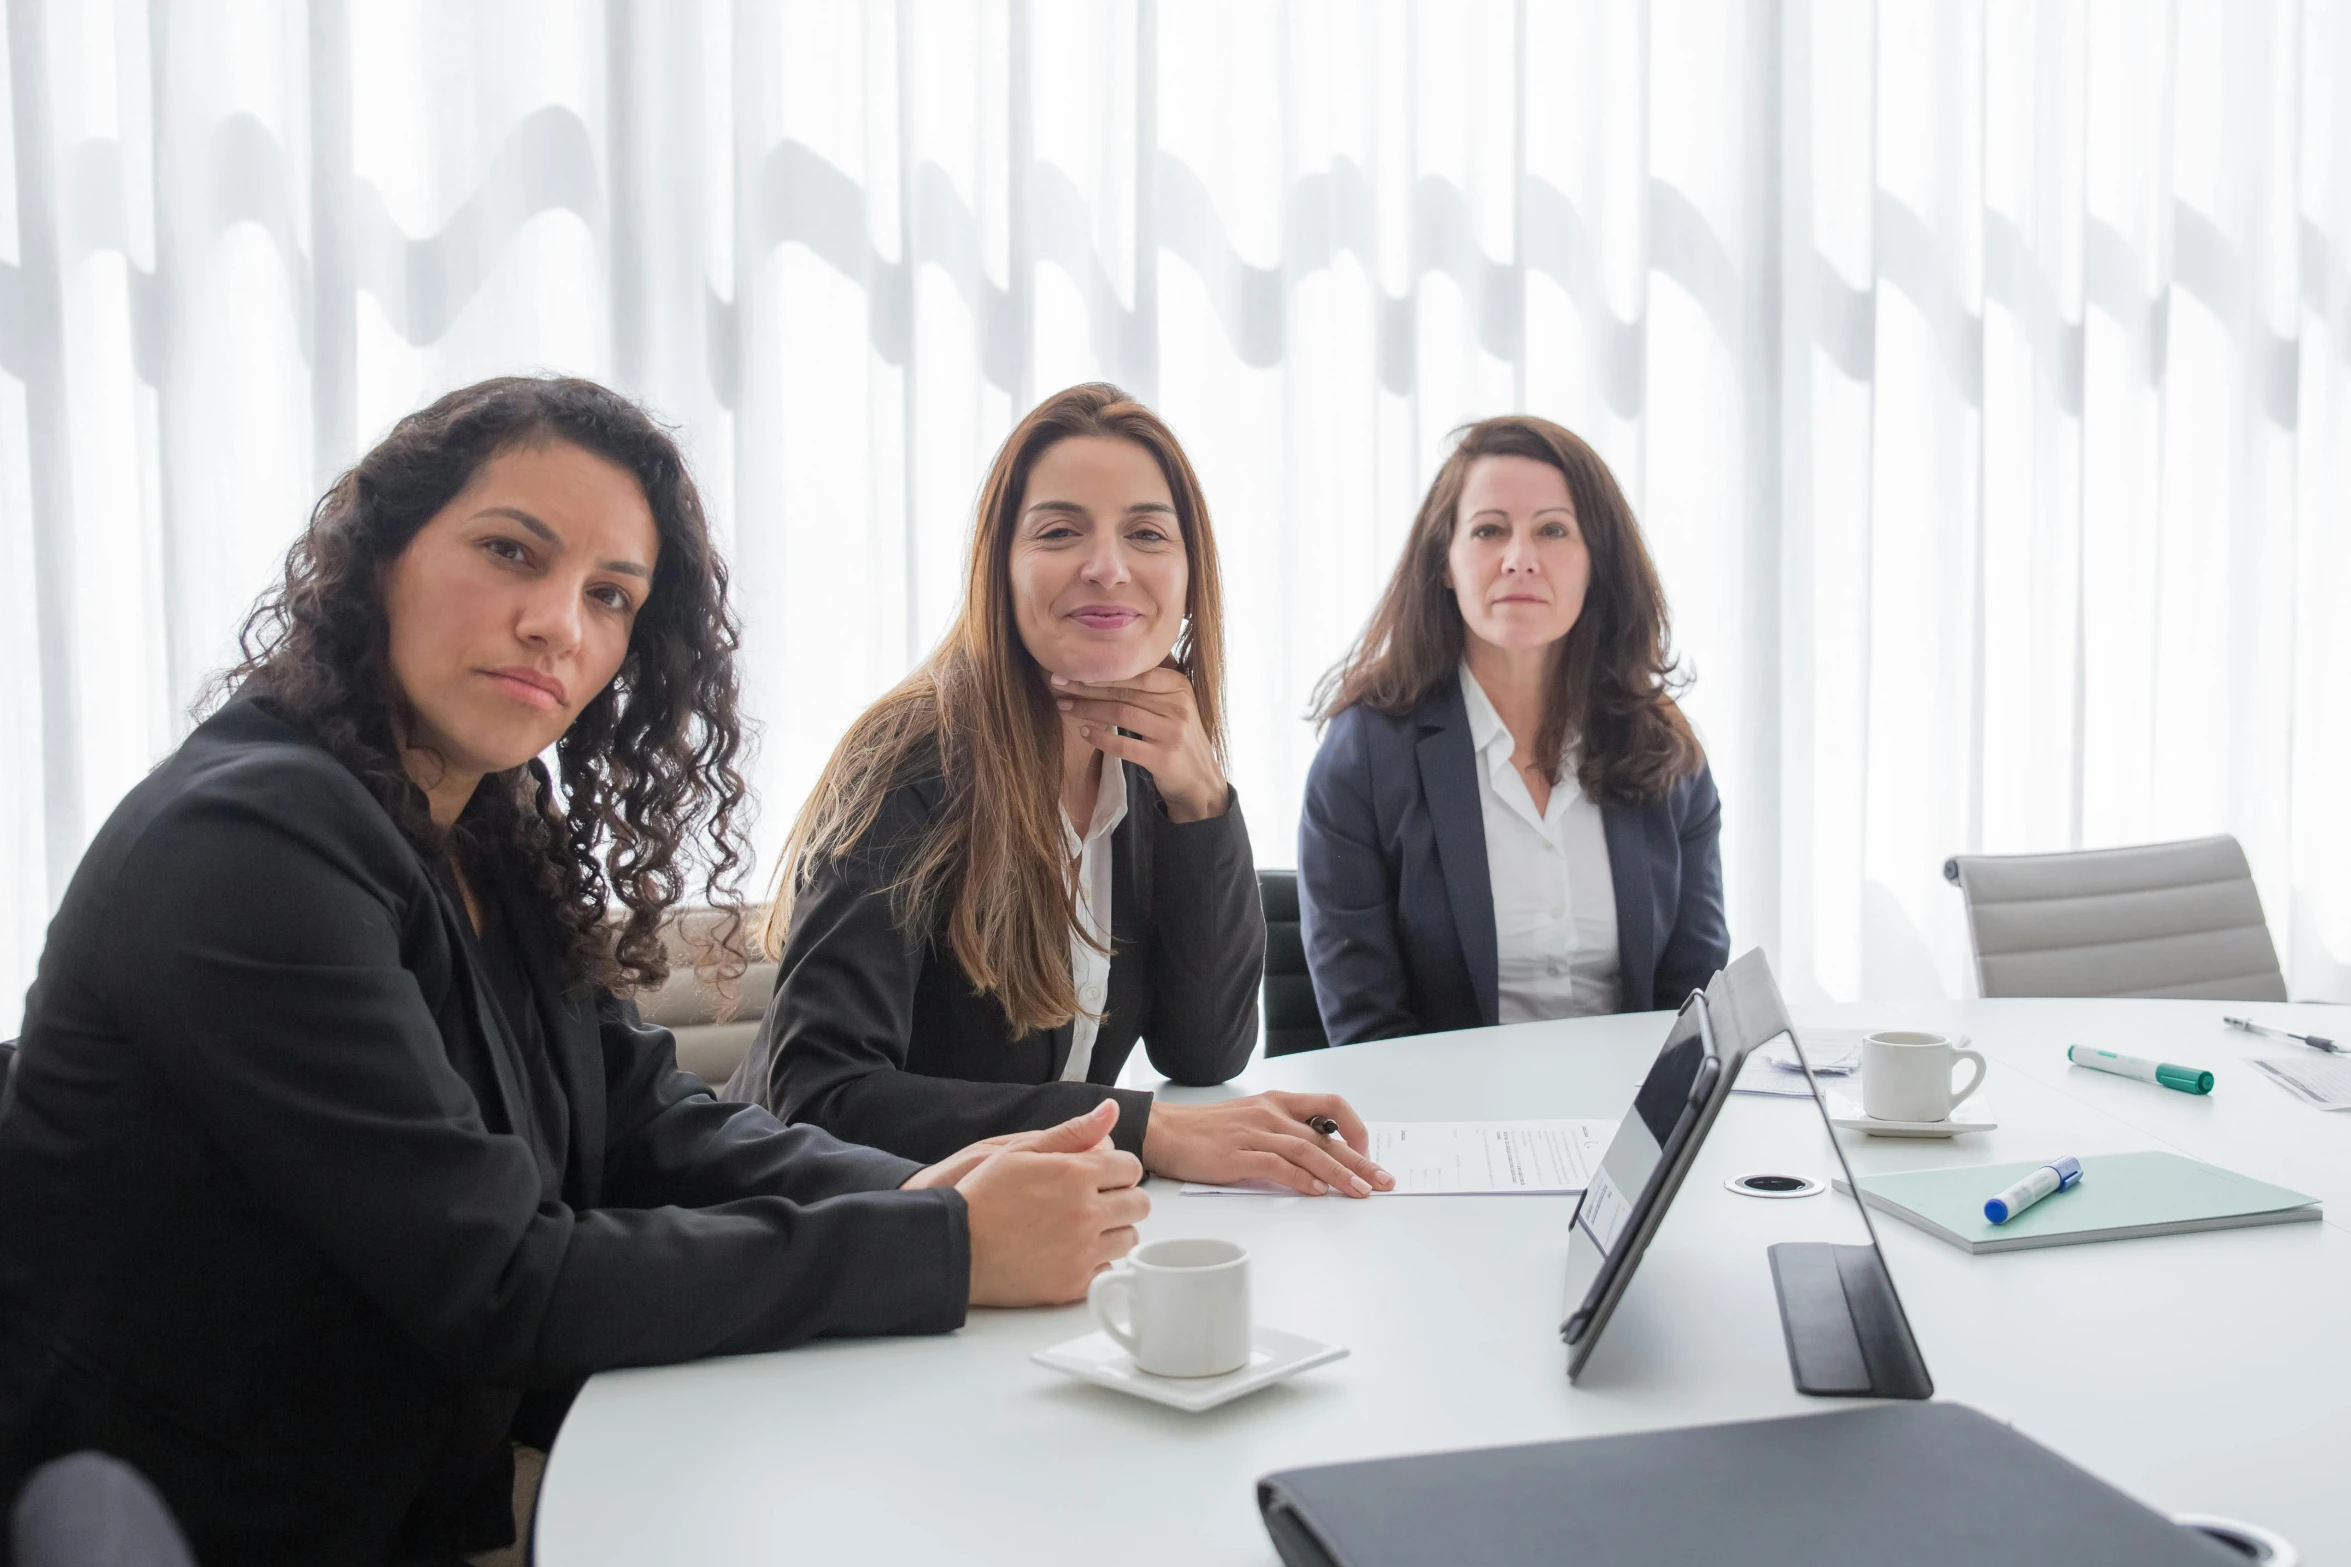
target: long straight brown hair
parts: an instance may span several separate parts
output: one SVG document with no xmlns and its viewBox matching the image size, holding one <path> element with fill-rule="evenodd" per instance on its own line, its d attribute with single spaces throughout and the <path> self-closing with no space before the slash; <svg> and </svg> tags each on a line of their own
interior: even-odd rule
<svg viewBox="0 0 2351 1567">
<path fill-rule="evenodd" d="M 1702 749 L 1673 695 L 1685 686 L 1669 649 L 1669 619 L 1662 588 L 1630 508 L 1606 463 L 1584 441 L 1556 423 L 1518 414 L 1465 425 L 1423 500 L 1397 567 L 1356 648 L 1317 685 L 1313 716 L 1321 723 L 1358 704 L 1396 715 L 1411 712 L 1459 668 L 1467 634 L 1454 591 L 1444 577 L 1468 470 L 1482 456 L 1516 456 L 1545 463 L 1563 474 L 1590 559 L 1590 580 L 1578 620 L 1553 650 L 1544 717 L 1532 748 L 1555 785 L 1566 744 L 1579 744 L 1578 783 L 1599 804 L 1635 805 L 1653 802 L 1705 762 Z"/>
<path fill-rule="evenodd" d="M 998 1000 L 1015 1034 L 1057 1027 L 1080 1010 L 1069 963 L 1070 932 L 1082 928 L 1062 830 L 1059 716 L 1042 669 L 1020 641 L 1008 559 L 1030 473 L 1048 447 L 1078 435 L 1133 441 L 1153 455 L 1173 497 L 1187 561 L 1186 623 L 1173 649 L 1173 662 L 1190 678 L 1202 726 L 1221 763 L 1225 755 L 1220 581 L 1212 527 L 1201 486 L 1179 443 L 1160 417 L 1113 385 L 1090 382 L 1050 396 L 1015 428 L 998 452 L 979 497 L 962 610 L 926 661 L 858 718 L 838 746 L 792 828 L 762 937 L 769 956 L 780 954 L 795 897 L 817 868 L 860 848 L 889 793 L 935 766 L 944 787 L 945 806 L 909 846 L 890 889 L 900 930 L 927 934 L 938 927 L 977 990 Z"/>
</svg>

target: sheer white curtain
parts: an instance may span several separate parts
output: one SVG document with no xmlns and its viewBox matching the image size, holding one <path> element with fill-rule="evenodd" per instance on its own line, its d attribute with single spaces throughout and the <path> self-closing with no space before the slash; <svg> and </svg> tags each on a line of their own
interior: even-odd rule
<svg viewBox="0 0 2351 1567">
<path fill-rule="evenodd" d="M 2351 272 L 2351 138 L 2334 87 L 2351 79 L 2351 15 L 2325 0 L 1617 0 L 1236 0 L 810 0 L 806 3 L 7 0 L 0 241 L 0 1033 L 82 847 L 121 793 L 184 733 L 186 707 L 324 483 L 403 411 L 477 376 L 545 366 L 613 381 L 680 426 L 736 562 L 770 848 L 848 718 L 920 655 L 952 609 L 971 499 L 992 446 L 1037 396 L 1082 378 L 1114 378 L 1162 410 L 1191 448 L 1214 505 L 1229 586 L 1235 771 L 1264 864 L 1290 863 L 1310 686 L 1359 628 L 1453 425 L 1523 407 L 1577 428 L 1615 465 L 1659 556 L 1721 789 L 1733 937 L 1770 947 L 1794 994 L 1893 998 L 1967 989 L 1966 943 L 1943 857 L 2234 831 L 2247 843 L 2295 994 L 2351 997 Z"/>
</svg>

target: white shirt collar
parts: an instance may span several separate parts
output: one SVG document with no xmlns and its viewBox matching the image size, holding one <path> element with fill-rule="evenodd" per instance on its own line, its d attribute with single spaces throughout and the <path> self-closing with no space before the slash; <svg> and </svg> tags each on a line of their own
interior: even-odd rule
<svg viewBox="0 0 2351 1567">
<path fill-rule="evenodd" d="M 1514 764 L 1515 740 L 1464 659 L 1459 674 L 1474 752 L 1484 759 L 1489 788 L 1547 836 L 1552 830 L 1546 823 L 1559 817 L 1582 792 L 1577 777 L 1577 748 L 1572 744 L 1563 748 L 1559 779 L 1544 810 L 1536 810 L 1529 787 Z"/>
<path fill-rule="evenodd" d="M 1513 742 L 1509 732 L 1473 672 L 1465 657 L 1459 667 L 1459 680 L 1467 713 L 1473 750 L 1487 752 L 1499 741 L 1505 748 L 1505 761 Z"/>
</svg>

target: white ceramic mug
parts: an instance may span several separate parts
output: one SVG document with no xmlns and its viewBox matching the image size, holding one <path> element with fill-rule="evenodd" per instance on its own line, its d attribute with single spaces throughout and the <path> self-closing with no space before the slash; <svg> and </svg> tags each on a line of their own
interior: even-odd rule
<svg viewBox="0 0 2351 1567">
<path fill-rule="evenodd" d="M 1104 1331 L 1127 1351 L 1139 1371 L 1168 1377 L 1205 1377 L 1233 1372 L 1249 1362 L 1252 1320 L 1247 1251 L 1233 1242 L 1208 1238 L 1157 1240 L 1138 1247 L 1125 1262 L 1093 1278 L 1087 1304 Z"/>
<path fill-rule="evenodd" d="M 1865 1113 L 1873 1118 L 1894 1121 L 1934 1122 L 1948 1119 L 1954 1107 L 1972 1095 L 1983 1081 L 1987 1065 L 1979 1052 L 1957 1047 L 1943 1035 L 1922 1032 L 1890 1031 L 1868 1035 L 1863 1044 L 1862 1084 Z M 1964 1088 L 1954 1093 L 1951 1084 L 1953 1063 L 1959 1059 L 1973 1062 L 1976 1069 Z"/>
</svg>

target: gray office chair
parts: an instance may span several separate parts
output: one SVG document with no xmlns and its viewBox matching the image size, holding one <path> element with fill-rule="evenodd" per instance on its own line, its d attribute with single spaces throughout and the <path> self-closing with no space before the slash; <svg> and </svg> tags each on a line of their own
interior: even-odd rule
<svg viewBox="0 0 2351 1567">
<path fill-rule="evenodd" d="M 1303 949 L 1296 871 L 1260 869 L 1258 878 L 1266 928 L 1263 987 L 1264 1051 L 1268 1057 L 1328 1047 Z"/>
<path fill-rule="evenodd" d="M 2246 857 L 2234 836 L 2068 853 L 1954 857 L 1943 869 L 1965 898 L 1982 996 L 2125 997 L 2285 1001 L 2286 987 Z"/>
<path fill-rule="evenodd" d="M 16 1567 L 195 1567 L 194 1558 L 169 1510 L 151 1484 L 133 1466 L 97 1451 L 82 1451 L 50 1461 L 35 1472 L 14 1506 L 11 1530 Z"/>
</svg>

